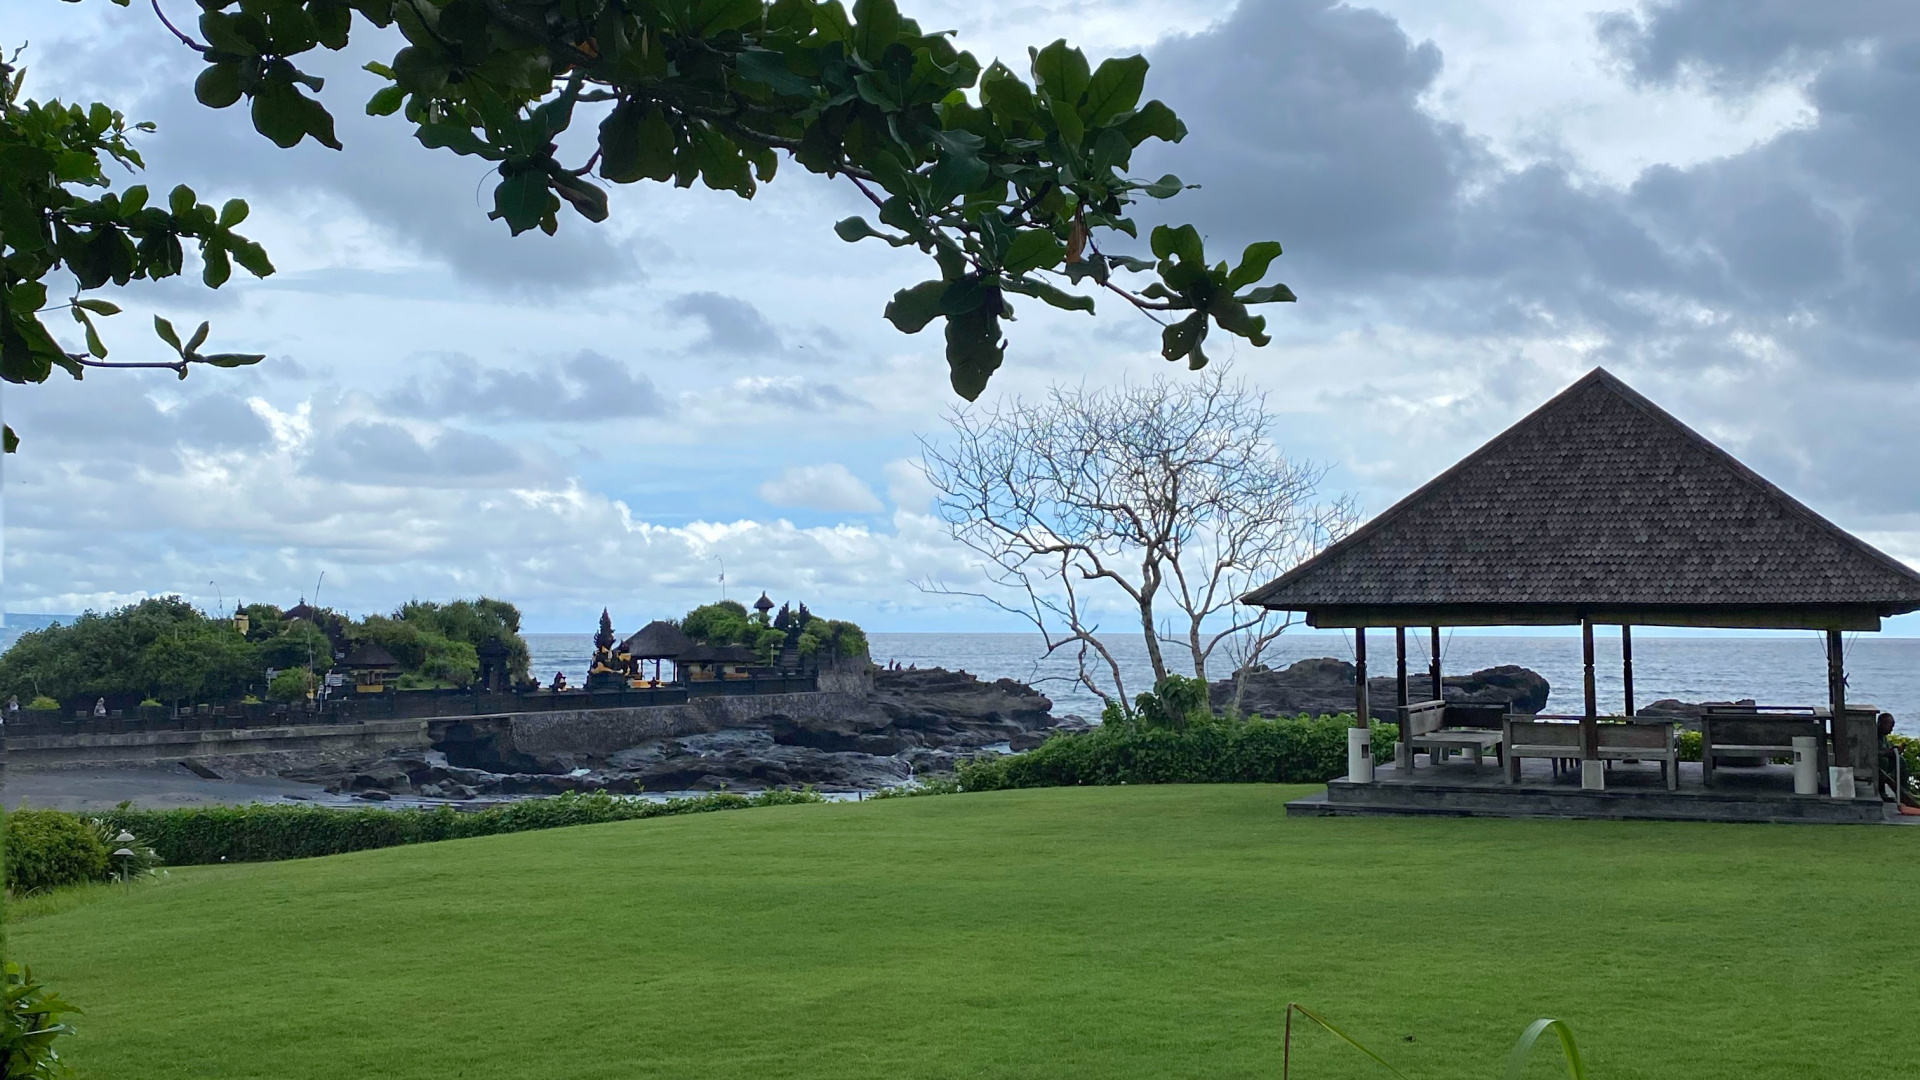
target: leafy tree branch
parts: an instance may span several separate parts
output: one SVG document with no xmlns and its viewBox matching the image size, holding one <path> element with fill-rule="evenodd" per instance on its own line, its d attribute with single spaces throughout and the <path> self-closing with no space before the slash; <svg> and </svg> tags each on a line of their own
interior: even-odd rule
<svg viewBox="0 0 1920 1080">
<path fill-rule="evenodd" d="M 756 0 L 200 0 L 199 41 L 184 32 L 151 0 L 156 13 L 207 65 L 194 83 L 197 98 L 215 109 L 247 102 L 253 127 L 283 148 L 308 139 L 339 150 L 333 115 L 319 100 L 324 82 L 294 65 L 314 48 L 344 49 L 357 25 L 397 28 L 406 42 L 389 61 L 366 66 L 388 81 L 364 106 L 370 115 L 402 117 L 423 145 L 496 163 L 492 212 L 514 233 L 557 230 L 563 208 L 597 223 L 609 215 L 607 184 L 696 181 L 749 198 L 774 177 L 782 155 L 811 173 L 848 179 L 875 205 L 874 220 L 853 216 L 834 226 L 841 239 L 916 248 L 934 260 L 939 275 L 896 292 L 884 316 L 904 333 L 918 333 L 941 319 L 953 390 L 974 400 L 1005 358 L 1002 323 L 1013 318 L 1015 295 L 1067 310 L 1093 312 L 1096 293 L 1115 293 L 1162 324 L 1162 355 L 1202 368 L 1213 328 L 1266 345 L 1265 321 L 1251 306 L 1295 299 L 1285 284 L 1260 284 L 1281 248 L 1273 242 L 1251 244 L 1234 264 L 1212 262 L 1192 226 L 1153 228 L 1147 254 L 1123 254 L 1140 233 L 1129 212 L 1140 199 L 1168 199 L 1186 187 L 1178 177 L 1138 178 L 1129 172 L 1135 150 L 1151 139 L 1178 143 L 1187 130 L 1165 103 L 1143 99 L 1148 63 L 1142 56 L 1108 59 L 1096 67 L 1062 40 L 1030 52 L 1025 74 L 956 49 L 945 32 L 926 33 L 887 0 Z M 559 143 L 585 105 L 598 112 L 592 152 L 579 166 L 563 163 Z"/>
</svg>

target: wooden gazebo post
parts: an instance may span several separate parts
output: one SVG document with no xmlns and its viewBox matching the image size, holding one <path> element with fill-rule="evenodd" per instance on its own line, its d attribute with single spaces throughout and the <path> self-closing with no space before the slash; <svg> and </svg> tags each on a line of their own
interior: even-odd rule
<svg viewBox="0 0 1920 1080">
<path fill-rule="evenodd" d="M 1595 651 L 1592 620 L 1584 616 L 1581 621 L 1583 652 L 1584 686 L 1584 713 L 1580 722 L 1580 738 L 1582 751 L 1581 782 L 1583 789 L 1594 790 L 1605 789 L 1604 764 L 1599 760 L 1595 666 Z"/>
<path fill-rule="evenodd" d="M 1440 627 L 1434 625 L 1431 629 L 1431 643 L 1429 672 L 1430 678 L 1431 700 L 1443 700 L 1441 656 L 1441 634 Z"/>
<path fill-rule="evenodd" d="M 1846 682 L 1842 631 L 1830 628 L 1826 633 L 1830 706 L 1830 727 L 1832 750 L 1831 766 L 1850 766 L 1853 762 L 1849 734 L 1845 720 L 1846 700 Z"/>
<path fill-rule="evenodd" d="M 1355 626 L 1354 631 L 1354 647 L 1356 682 L 1356 716 L 1348 734 L 1349 765 L 1348 778 L 1351 782 L 1364 783 L 1373 780 L 1366 636 L 1366 626 Z"/>
<path fill-rule="evenodd" d="M 1621 627 L 1622 665 L 1624 696 L 1624 715 L 1630 717 L 1636 715 L 1634 696 L 1631 626 L 1623 623 Z"/>
<path fill-rule="evenodd" d="M 1403 776 L 1411 772 L 1413 755 L 1410 739 L 1410 726 L 1407 721 L 1406 708 L 1409 704 L 1406 627 L 1396 625 L 1395 632 L 1396 658 L 1396 702 L 1398 709 L 1399 739 L 1396 751 L 1396 766 Z"/>
</svg>

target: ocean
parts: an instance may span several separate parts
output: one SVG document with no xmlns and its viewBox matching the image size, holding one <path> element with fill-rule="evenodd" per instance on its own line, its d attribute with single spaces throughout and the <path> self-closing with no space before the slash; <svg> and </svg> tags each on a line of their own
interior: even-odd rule
<svg viewBox="0 0 1920 1080">
<path fill-rule="evenodd" d="M 1688 701 L 1754 699 L 1764 704 L 1824 704 L 1827 699 L 1823 637 L 1811 632 L 1797 636 L 1739 637 L 1658 637 L 1646 632 L 1634 638 L 1636 704 L 1644 705 L 1662 697 Z M 873 633 L 868 636 L 875 662 L 966 670 L 987 679 L 1007 677 L 1030 683 L 1054 700 L 1056 715 L 1099 716 L 1100 699 L 1071 681 L 1072 658 L 1042 660 L 1040 639 L 1032 635 L 1001 633 Z M 1578 637 L 1449 635 L 1443 630 L 1442 661 L 1445 673 L 1458 674 L 1504 664 L 1517 664 L 1541 673 L 1552 685 L 1549 710 L 1576 713 L 1581 707 L 1581 651 Z M 1847 637 L 1848 700 L 1876 705 L 1894 715 L 1899 732 L 1920 736 L 1920 638 L 1883 638 L 1862 634 Z M 591 634 L 528 634 L 534 674 L 544 683 L 561 670 L 576 686 L 585 676 L 592 649 Z M 1352 658 L 1351 637 L 1340 633 L 1308 632 L 1284 635 L 1269 651 L 1265 663 L 1278 668 L 1307 657 Z M 1601 709 L 1619 709 L 1623 701 L 1618 635 L 1602 630 L 1596 640 L 1596 680 Z M 1136 637 L 1112 640 L 1130 695 L 1150 688 L 1145 644 Z M 1369 659 L 1373 675 L 1392 674 L 1394 660 L 1391 632 L 1369 633 Z M 1409 633 L 1409 668 L 1423 671 L 1427 663 L 1427 635 Z M 1224 677 L 1233 665 L 1223 656 L 1208 667 L 1212 678 Z"/>
</svg>

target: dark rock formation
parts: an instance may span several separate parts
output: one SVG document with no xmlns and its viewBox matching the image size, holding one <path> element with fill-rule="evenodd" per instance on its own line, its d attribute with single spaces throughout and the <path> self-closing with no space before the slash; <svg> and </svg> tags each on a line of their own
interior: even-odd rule
<svg viewBox="0 0 1920 1080">
<path fill-rule="evenodd" d="M 728 699 L 728 714 L 714 713 L 710 730 L 663 731 L 637 723 L 623 729 L 597 723 L 590 739 L 554 740 L 549 726 L 544 749 L 524 750 L 532 741 L 514 742 L 512 724 L 454 723 L 441 728 L 434 750 L 400 750 L 376 761 L 304 770 L 290 778 L 312 780 L 338 793 L 411 795 L 454 799 L 601 789 L 616 793 L 748 789 L 810 785 L 826 790 L 867 790 L 902 783 L 917 774 L 950 771 L 957 760 L 989 749 L 1035 747 L 1056 729 L 1083 730 L 1090 726 L 1078 717 L 1055 721 L 1050 700 L 1025 684 L 1004 679 L 989 684 L 965 672 L 936 669 L 873 672 L 866 694 L 770 695 L 764 713 L 752 709 L 753 698 Z M 632 731 L 631 744 L 614 740 L 616 730 Z"/>
<path fill-rule="evenodd" d="M 1350 714 L 1354 709 L 1356 669 L 1351 662 L 1330 658 L 1300 660 L 1281 672 L 1258 665 L 1249 672 L 1240 710 L 1245 714 L 1278 716 Z M 1512 703 L 1517 711 L 1535 713 L 1545 710 L 1551 687 L 1542 675 L 1517 665 L 1504 665 L 1459 676 L 1443 676 L 1442 686 L 1447 701 Z M 1370 677 L 1368 681 L 1370 712 L 1375 719 L 1392 720 L 1397 697 L 1394 675 Z M 1233 702 L 1234 680 L 1230 678 L 1211 683 L 1210 698 L 1215 710 L 1224 710 Z M 1431 700 L 1431 681 L 1425 672 L 1409 674 L 1408 701 Z"/>
<path fill-rule="evenodd" d="M 1734 701 L 1691 703 L 1668 698 L 1657 700 L 1649 704 L 1636 706 L 1636 715 L 1652 717 L 1670 717 L 1683 721 L 1681 726 L 1698 731 L 1700 719 L 1708 706 L 1740 705 L 1753 706 L 1757 701 L 1751 698 Z"/>
</svg>

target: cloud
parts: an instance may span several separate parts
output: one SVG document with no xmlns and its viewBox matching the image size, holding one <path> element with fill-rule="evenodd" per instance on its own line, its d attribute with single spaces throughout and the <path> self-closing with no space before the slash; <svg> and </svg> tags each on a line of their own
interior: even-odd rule
<svg viewBox="0 0 1920 1080">
<path fill-rule="evenodd" d="M 884 506 L 868 485 L 838 462 L 820 465 L 792 466 L 760 485 L 759 492 L 762 498 L 771 505 L 831 512 L 872 513 L 883 510 Z"/>
<path fill-rule="evenodd" d="M 756 307 L 744 300 L 714 292 L 685 293 L 667 306 L 668 313 L 678 318 L 697 322 L 704 327 L 704 335 L 694 348 L 736 355 L 752 355 L 778 352 L 781 346 L 780 337 Z"/>
<path fill-rule="evenodd" d="M 592 350 L 582 350 L 553 367 L 530 371 L 484 366 L 465 356 L 442 357 L 431 375 L 415 375 L 392 394 L 391 406 L 406 413 L 431 417 L 463 417 L 493 420 L 538 420 L 563 422 L 656 416 L 665 411 L 665 401 L 651 379 L 619 361 Z"/>
<path fill-rule="evenodd" d="M 871 405 L 832 384 L 808 381 L 796 376 L 749 376 L 736 379 L 733 384 L 735 395 L 744 402 L 781 408 L 799 412 L 820 413 L 846 409 L 870 409 Z"/>
<path fill-rule="evenodd" d="M 400 424 L 386 421 L 355 420 L 318 439 L 303 469 L 310 475 L 327 477 L 342 483 L 379 485 L 383 484 L 464 483 L 501 477 L 520 468 L 525 462 L 515 450 L 491 437 L 449 428 L 422 440 Z"/>
</svg>

